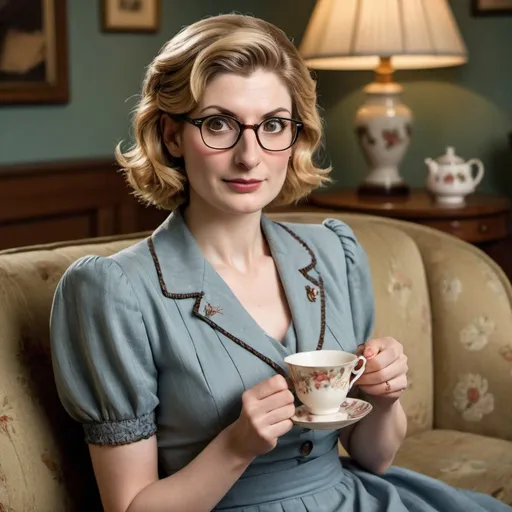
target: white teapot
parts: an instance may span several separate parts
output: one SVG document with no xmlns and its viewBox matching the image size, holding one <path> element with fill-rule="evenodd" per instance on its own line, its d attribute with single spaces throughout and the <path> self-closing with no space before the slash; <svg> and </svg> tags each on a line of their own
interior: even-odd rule
<svg viewBox="0 0 512 512">
<path fill-rule="evenodd" d="M 465 202 L 465 196 L 473 192 L 482 179 L 484 174 L 484 167 L 482 162 L 477 159 L 473 159 L 465 161 L 460 157 L 456 155 L 453 147 L 447 147 L 445 154 L 435 159 L 428 158 L 424 161 L 428 165 L 429 172 L 426 185 L 427 189 L 434 195 L 438 203 L 449 205 L 463 205 Z M 477 173 L 473 178 L 473 166 L 476 166 Z"/>
</svg>

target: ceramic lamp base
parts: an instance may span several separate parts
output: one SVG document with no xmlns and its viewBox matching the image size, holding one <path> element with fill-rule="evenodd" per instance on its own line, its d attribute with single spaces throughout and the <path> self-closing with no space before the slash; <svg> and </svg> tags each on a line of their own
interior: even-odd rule
<svg viewBox="0 0 512 512">
<path fill-rule="evenodd" d="M 359 189 L 361 195 L 384 196 L 403 196 L 408 194 L 409 188 L 400 175 L 398 167 L 409 145 L 412 133 L 412 114 L 409 108 L 402 103 L 401 98 L 402 87 L 394 82 L 384 83 L 374 82 L 365 87 L 366 99 L 364 103 L 357 112 L 355 122 L 358 141 L 366 161 L 370 169 L 368 174 Z"/>
</svg>

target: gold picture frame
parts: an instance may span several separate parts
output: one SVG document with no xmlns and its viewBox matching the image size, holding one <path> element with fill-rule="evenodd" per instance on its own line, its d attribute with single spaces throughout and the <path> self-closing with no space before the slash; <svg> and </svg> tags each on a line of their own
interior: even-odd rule
<svg viewBox="0 0 512 512">
<path fill-rule="evenodd" d="M 66 0 L 4 0 L 4 5 L 0 13 L 0 105 L 25 104 L 55 104 L 69 102 L 67 32 Z"/>
<path fill-rule="evenodd" d="M 512 14 L 512 0 L 473 0 L 473 14 L 479 16 L 491 16 L 508 14 Z"/>
<path fill-rule="evenodd" d="M 101 8 L 102 30 L 105 32 L 148 33 L 157 32 L 160 26 L 160 0 L 101 0 Z"/>
</svg>

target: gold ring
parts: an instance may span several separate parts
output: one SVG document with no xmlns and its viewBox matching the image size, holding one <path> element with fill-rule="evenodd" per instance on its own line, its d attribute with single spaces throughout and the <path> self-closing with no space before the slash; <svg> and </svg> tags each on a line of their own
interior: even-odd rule
<svg viewBox="0 0 512 512">
<path fill-rule="evenodd" d="M 388 394 L 391 390 L 391 387 L 389 381 L 386 381 L 385 384 L 385 389 Z"/>
</svg>

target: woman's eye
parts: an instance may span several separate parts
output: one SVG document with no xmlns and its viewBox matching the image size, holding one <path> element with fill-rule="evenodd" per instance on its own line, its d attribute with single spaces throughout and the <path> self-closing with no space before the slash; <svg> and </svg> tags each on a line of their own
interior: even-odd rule
<svg viewBox="0 0 512 512">
<path fill-rule="evenodd" d="M 206 126 L 210 131 L 215 132 L 233 130 L 237 130 L 238 126 L 234 120 L 230 118 L 222 116 L 216 116 L 212 117 L 205 121 Z"/>
<path fill-rule="evenodd" d="M 284 130 L 286 125 L 284 121 L 276 118 L 277 119 L 270 119 L 266 121 L 264 125 L 264 129 L 266 132 L 273 133 L 278 133 Z"/>
<path fill-rule="evenodd" d="M 207 128 L 213 131 L 219 131 L 227 127 L 227 125 L 226 120 L 220 117 L 216 117 L 214 118 L 210 118 L 207 122 Z"/>
</svg>

